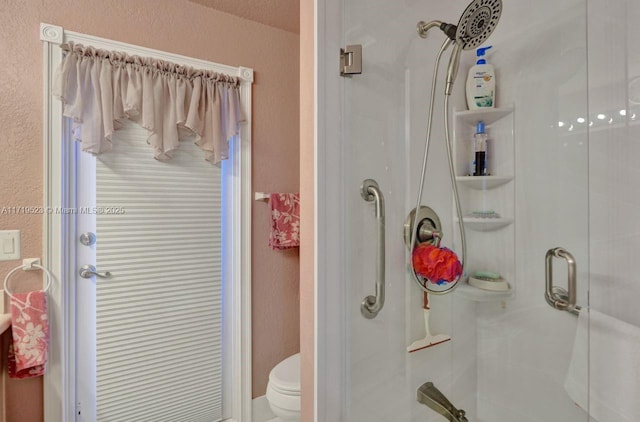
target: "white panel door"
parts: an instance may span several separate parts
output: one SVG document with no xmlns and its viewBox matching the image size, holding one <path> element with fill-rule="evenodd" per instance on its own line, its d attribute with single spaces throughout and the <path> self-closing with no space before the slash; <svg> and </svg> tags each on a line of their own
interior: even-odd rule
<svg viewBox="0 0 640 422">
<path fill-rule="evenodd" d="M 94 264 L 99 273 L 111 272 L 111 278 L 78 279 L 78 399 L 77 420 L 107 422 L 191 422 L 214 422 L 222 419 L 222 199 L 221 169 L 205 161 L 203 154 L 192 142 L 186 140 L 170 162 L 159 162 L 153 159 L 153 151 L 146 141 L 147 131 L 132 123 L 128 123 L 114 135 L 114 150 L 97 158 L 78 152 L 78 233 L 95 232 L 98 242 L 92 246 L 78 245 L 77 265 Z"/>
</svg>

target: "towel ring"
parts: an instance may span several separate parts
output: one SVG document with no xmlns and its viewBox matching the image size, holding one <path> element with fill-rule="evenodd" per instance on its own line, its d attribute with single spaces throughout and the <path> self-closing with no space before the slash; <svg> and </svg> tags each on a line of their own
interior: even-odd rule
<svg viewBox="0 0 640 422">
<path fill-rule="evenodd" d="M 47 276 L 47 283 L 43 291 L 46 292 L 48 291 L 51 285 L 53 277 L 49 270 L 42 266 L 38 264 L 33 263 L 29 265 L 21 265 L 11 270 L 6 276 L 4 280 L 4 291 L 11 297 L 15 297 L 8 288 L 8 282 L 11 276 L 17 271 L 21 269 L 26 271 L 33 268 L 42 270 Z"/>
</svg>

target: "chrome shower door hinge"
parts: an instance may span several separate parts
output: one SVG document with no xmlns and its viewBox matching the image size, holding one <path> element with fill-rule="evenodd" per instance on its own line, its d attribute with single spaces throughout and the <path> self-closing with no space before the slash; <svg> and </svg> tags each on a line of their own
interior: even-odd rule
<svg viewBox="0 0 640 422">
<path fill-rule="evenodd" d="M 355 74 L 362 74 L 362 45 L 347 45 L 346 47 L 340 49 L 340 76 L 349 76 Z"/>
</svg>

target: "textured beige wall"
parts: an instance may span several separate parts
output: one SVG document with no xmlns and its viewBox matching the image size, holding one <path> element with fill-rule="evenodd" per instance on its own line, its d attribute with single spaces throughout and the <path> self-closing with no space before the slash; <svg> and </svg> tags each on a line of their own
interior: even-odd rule
<svg viewBox="0 0 640 422">
<path fill-rule="evenodd" d="M 253 89 L 253 190 L 294 192 L 299 190 L 299 35 L 217 11 L 186 0 L 1 0 L 0 5 L 0 55 L 3 63 L 0 78 L 0 206 L 42 206 L 42 49 L 38 34 L 40 21 L 59 25 L 65 29 L 230 65 L 252 67 L 256 71 Z M 253 203 L 252 263 L 253 275 L 253 395 L 264 395 L 269 370 L 281 360 L 299 350 L 299 260 L 297 252 L 275 252 L 268 249 L 268 204 Z M 8 422 L 34 422 L 42 420 L 42 384 L 40 379 L 8 382 L 6 388 Z M 22 233 L 22 257 L 41 257 L 42 215 L 0 215 L 0 229 L 20 229 Z M 19 263 L 15 260 L 0 263 L 0 277 Z"/>
<path fill-rule="evenodd" d="M 315 220 L 314 207 L 315 186 L 314 171 L 314 133 L 315 111 L 314 82 L 314 47 L 315 27 L 314 0 L 301 0 L 300 5 L 300 146 L 301 230 L 300 267 L 300 343 L 302 366 L 301 380 L 302 396 L 302 422 L 310 422 L 314 421 L 314 370 L 315 348 L 314 325 L 315 288 L 314 265 L 315 242 L 314 233 Z"/>
</svg>

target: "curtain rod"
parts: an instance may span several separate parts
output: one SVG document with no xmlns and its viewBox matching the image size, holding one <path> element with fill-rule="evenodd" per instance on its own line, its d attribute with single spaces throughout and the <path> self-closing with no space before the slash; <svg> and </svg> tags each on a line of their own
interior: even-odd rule
<svg viewBox="0 0 640 422">
<path fill-rule="evenodd" d="M 252 84 L 254 79 L 254 73 L 252 68 L 244 67 L 236 67 L 193 58 L 149 48 L 112 40 L 106 40 L 102 38 L 76 32 L 66 30 L 60 26 L 44 23 L 40 23 L 40 40 L 46 42 L 58 45 L 71 41 L 98 48 L 110 50 L 116 49 L 130 54 L 155 58 L 206 70 L 210 70 L 221 73 L 240 78 L 243 84 Z"/>
</svg>

